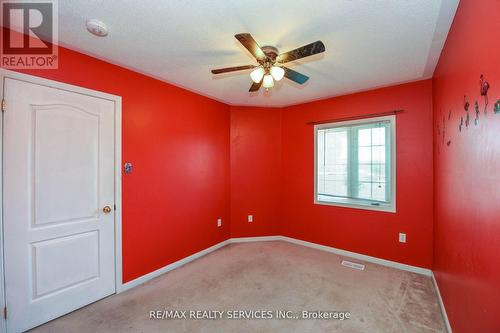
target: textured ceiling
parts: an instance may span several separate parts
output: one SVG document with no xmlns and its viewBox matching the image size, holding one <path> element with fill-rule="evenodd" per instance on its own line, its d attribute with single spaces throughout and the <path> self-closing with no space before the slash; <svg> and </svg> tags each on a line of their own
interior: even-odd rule
<svg viewBox="0 0 500 333">
<path fill-rule="evenodd" d="M 217 0 L 66 0 L 59 2 L 59 40 L 62 45 L 148 75 L 232 105 L 283 106 L 431 77 L 455 13 L 459 0 L 241 0 L 237 1 Z M 260 45 L 274 45 L 282 52 L 322 39 L 326 47 L 325 53 L 290 63 L 289 67 L 311 77 L 302 87 L 284 78 L 268 92 L 248 93 L 251 82 L 249 71 L 213 76 L 209 69 L 256 63 L 250 54 L 233 36 L 242 32 L 250 32 Z M 86 32 L 85 21 L 92 18 L 103 20 L 110 29 L 108 37 L 98 38 Z"/>
</svg>

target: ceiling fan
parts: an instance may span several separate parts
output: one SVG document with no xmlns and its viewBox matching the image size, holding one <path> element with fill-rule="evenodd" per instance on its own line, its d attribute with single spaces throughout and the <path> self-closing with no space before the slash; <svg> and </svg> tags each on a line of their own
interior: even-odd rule
<svg viewBox="0 0 500 333">
<path fill-rule="evenodd" d="M 234 36 L 256 59 L 259 65 L 250 65 L 231 67 L 212 70 L 212 74 L 217 74 L 250 69 L 254 69 L 250 75 L 253 83 L 249 90 L 251 92 L 258 91 L 262 85 L 266 90 L 274 86 L 274 80 L 279 81 L 285 77 L 299 84 L 304 84 L 310 77 L 283 66 L 286 63 L 316 54 L 321 53 L 325 51 L 325 46 L 321 41 L 317 41 L 287 52 L 279 54 L 278 49 L 272 46 L 266 46 L 260 47 L 249 33 L 241 33 Z"/>
</svg>

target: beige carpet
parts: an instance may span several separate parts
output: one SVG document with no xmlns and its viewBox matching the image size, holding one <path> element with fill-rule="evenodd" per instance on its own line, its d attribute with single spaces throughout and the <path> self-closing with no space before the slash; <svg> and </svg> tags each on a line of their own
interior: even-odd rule
<svg viewBox="0 0 500 333">
<path fill-rule="evenodd" d="M 219 332 L 298 332 L 406 333 L 446 332 L 431 279 L 425 276 L 367 263 L 364 272 L 339 265 L 343 257 L 329 253 L 279 241 L 235 244 L 227 246 L 140 286 L 118 295 L 114 295 L 37 328 L 32 332 Z M 299 319 L 227 319 L 240 313 L 235 311 L 247 310 L 246 315 L 263 316 L 275 315 L 275 310 L 288 311 Z M 302 311 L 329 311 L 331 317 L 339 316 L 338 311 L 350 312 L 350 319 L 301 319 Z M 188 319 L 150 319 L 150 311 L 176 310 L 185 311 Z M 226 311 L 220 319 L 189 319 L 190 310 L 211 310 Z"/>
</svg>

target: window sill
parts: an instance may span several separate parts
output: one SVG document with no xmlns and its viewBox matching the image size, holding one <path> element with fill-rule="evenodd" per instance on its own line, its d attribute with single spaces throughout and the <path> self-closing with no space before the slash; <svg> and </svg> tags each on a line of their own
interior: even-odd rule
<svg viewBox="0 0 500 333">
<path fill-rule="evenodd" d="M 378 203 L 378 205 L 373 205 L 371 201 L 358 200 L 352 199 L 348 199 L 336 198 L 334 199 L 330 198 L 326 198 L 322 196 L 319 196 L 314 199 L 314 204 L 321 205 L 336 206 L 340 207 L 357 209 L 377 211 L 396 213 L 395 204 L 388 204 Z"/>
</svg>

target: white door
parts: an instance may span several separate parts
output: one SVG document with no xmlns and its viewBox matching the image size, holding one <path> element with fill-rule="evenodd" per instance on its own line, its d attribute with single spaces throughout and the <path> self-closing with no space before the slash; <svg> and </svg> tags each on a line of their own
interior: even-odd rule
<svg viewBox="0 0 500 333">
<path fill-rule="evenodd" d="M 8 332 L 24 331 L 109 295 L 115 292 L 114 197 L 114 124 L 115 110 L 114 101 L 10 78 L 4 78 L 4 96 L 7 106 L 4 116 L 4 185 L 3 189 L 4 209 L 5 284 Z"/>
</svg>

